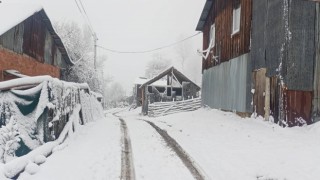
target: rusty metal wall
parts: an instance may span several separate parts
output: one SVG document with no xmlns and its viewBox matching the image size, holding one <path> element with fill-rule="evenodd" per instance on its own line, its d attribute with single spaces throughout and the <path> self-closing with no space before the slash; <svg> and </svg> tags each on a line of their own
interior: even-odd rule
<svg viewBox="0 0 320 180">
<path fill-rule="evenodd" d="M 245 54 L 229 61 L 225 62 L 206 70 L 203 72 L 202 89 L 202 104 L 208 106 L 212 108 L 221 109 L 230 111 L 245 112 L 252 112 L 252 108 L 251 103 L 252 99 L 251 90 L 251 69 L 250 54 Z"/>
<path fill-rule="evenodd" d="M 299 126 L 307 124 L 312 124 L 311 111 L 312 113 L 312 92 L 304 91 L 296 91 L 286 90 L 284 93 L 284 107 L 285 113 L 286 115 L 284 117 L 289 127 L 295 126 Z"/>
<path fill-rule="evenodd" d="M 22 54 L 23 52 L 23 51 L 22 47 L 23 43 L 24 25 L 23 24 L 19 24 L 2 35 L 0 37 L 0 45 L 1 45 L 5 48 L 9 49 L 17 53 Z"/>
</svg>

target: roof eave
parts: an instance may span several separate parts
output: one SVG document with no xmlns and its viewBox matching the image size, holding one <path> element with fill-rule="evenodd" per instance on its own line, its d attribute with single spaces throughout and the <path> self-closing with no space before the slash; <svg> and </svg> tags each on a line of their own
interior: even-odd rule
<svg viewBox="0 0 320 180">
<path fill-rule="evenodd" d="M 46 25 L 47 28 L 60 52 L 61 52 L 62 57 L 63 57 L 68 65 L 74 65 L 73 61 L 71 59 L 68 54 L 67 50 L 64 45 L 61 39 L 54 29 L 51 22 L 49 18 L 43 8 L 40 12 L 39 12 L 42 17 L 42 19 Z"/>
<path fill-rule="evenodd" d="M 212 6 L 213 2 L 213 0 L 207 0 L 204 7 L 201 15 L 196 28 L 196 31 L 203 31 L 206 21 Z"/>
</svg>

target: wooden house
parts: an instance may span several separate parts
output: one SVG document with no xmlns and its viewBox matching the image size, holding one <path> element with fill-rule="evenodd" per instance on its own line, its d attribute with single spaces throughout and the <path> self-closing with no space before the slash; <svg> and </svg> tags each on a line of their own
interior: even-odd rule
<svg viewBox="0 0 320 180">
<path fill-rule="evenodd" d="M 43 8 L 39 5 L 28 2 L 14 2 L 6 1 L 1 3 L 0 4 L 0 81 L 8 80 L 22 76 L 26 76 L 49 75 L 53 77 L 60 78 L 61 76 L 61 71 L 69 65 L 73 65 L 69 57 L 67 51 L 60 38 L 54 30 L 50 20 Z"/>
<path fill-rule="evenodd" d="M 135 87 L 137 91 L 136 96 L 136 101 L 141 102 L 142 108 L 142 113 L 147 115 L 148 109 L 148 105 L 151 103 L 157 102 L 178 101 L 185 100 L 198 97 L 199 95 L 200 87 L 175 68 L 174 67 L 170 67 L 158 75 L 151 79 L 147 79 L 140 85 Z M 141 83 L 141 78 L 140 81 Z M 135 83 L 138 84 L 140 83 Z"/>
<path fill-rule="evenodd" d="M 292 126 L 308 124 L 318 121 L 320 113 L 320 45 L 319 41 L 320 23 L 319 3 L 306 0 L 207 0 L 196 30 L 203 31 L 203 79 L 202 98 L 203 104 L 213 107 L 231 111 L 253 113 L 263 116 L 268 120 L 272 119 L 276 123 L 286 126 Z"/>
<path fill-rule="evenodd" d="M 320 73 L 319 64 L 319 4 L 310 1 L 302 0 L 291 1 L 287 0 L 253 1 L 252 40 L 251 56 L 253 68 L 254 90 L 255 88 L 254 101 L 255 109 L 259 115 L 265 115 L 267 119 L 270 114 L 277 123 L 290 126 L 309 124 L 315 122 L 320 113 L 319 108 L 319 87 L 320 83 L 319 78 Z"/>
<path fill-rule="evenodd" d="M 234 111 L 241 114 L 248 114 L 252 112 L 252 107 L 251 102 L 252 98 L 251 91 L 251 75 L 250 46 L 252 7 L 252 0 L 207 0 L 196 29 L 203 32 L 203 52 L 204 56 L 202 66 L 203 77 L 202 80 L 202 103 L 208 106 L 229 111 Z"/>
</svg>

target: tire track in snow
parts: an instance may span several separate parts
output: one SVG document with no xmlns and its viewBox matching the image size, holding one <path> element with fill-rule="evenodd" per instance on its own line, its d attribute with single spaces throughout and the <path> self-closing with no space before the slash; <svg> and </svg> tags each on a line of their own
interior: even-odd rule
<svg viewBox="0 0 320 180">
<path fill-rule="evenodd" d="M 127 126 L 124 120 L 120 117 L 119 116 L 120 123 L 121 121 L 121 125 L 122 139 L 121 137 L 122 145 L 121 166 L 121 180 L 135 180 L 135 174 L 133 162 L 132 148 Z"/>
<path fill-rule="evenodd" d="M 186 152 L 176 141 L 176 140 L 171 137 L 167 132 L 168 131 L 163 130 L 152 122 L 145 120 L 141 119 L 139 119 L 144 121 L 147 123 L 157 131 L 161 136 L 167 144 L 177 155 L 188 169 L 193 176 L 196 180 L 204 180 L 208 179 L 200 169 Z"/>
</svg>

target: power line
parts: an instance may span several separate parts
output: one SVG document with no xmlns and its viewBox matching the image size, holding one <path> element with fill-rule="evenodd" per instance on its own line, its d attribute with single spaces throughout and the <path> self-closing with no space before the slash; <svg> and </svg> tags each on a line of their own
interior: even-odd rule
<svg viewBox="0 0 320 180">
<path fill-rule="evenodd" d="M 173 43 L 167 45 L 152 49 L 139 51 L 122 51 L 111 49 L 98 45 L 96 46 L 104 50 L 115 53 L 122 54 L 141 54 L 148 53 L 161 50 L 164 49 L 174 46 L 188 40 L 202 33 L 203 32 L 199 32 L 191 36 L 189 36 L 183 39 Z"/>
<path fill-rule="evenodd" d="M 83 10 L 83 12 L 84 12 L 88 22 L 89 26 L 91 26 L 92 30 L 93 28 L 93 27 L 89 17 L 88 16 L 85 9 L 81 0 L 79 0 L 81 6 Z"/>
<path fill-rule="evenodd" d="M 80 13 L 82 17 L 86 23 L 95 39 L 97 39 L 96 34 L 93 29 L 93 27 L 88 16 L 81 0 L 79 0 L 79 4 L 77 0 L 74 0 Z"/>
</svg>

